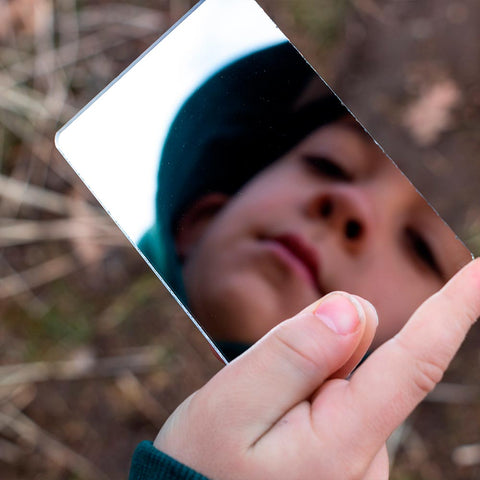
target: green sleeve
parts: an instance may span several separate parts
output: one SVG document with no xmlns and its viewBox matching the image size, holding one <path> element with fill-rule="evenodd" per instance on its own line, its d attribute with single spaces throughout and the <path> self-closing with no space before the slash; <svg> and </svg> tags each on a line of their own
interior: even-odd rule
<svg viewBox="0 0 480 480">
<path fill-rule="evenodd" d="M 209 480 L 205 477 L 186 466 L 178 462 L 166 454 L 158 450 L 154 447 L 152 442 L 146 441 L 142 441 L 137 447 L 133 455 L 129 477 L 129 480 Z"/>
</svg>

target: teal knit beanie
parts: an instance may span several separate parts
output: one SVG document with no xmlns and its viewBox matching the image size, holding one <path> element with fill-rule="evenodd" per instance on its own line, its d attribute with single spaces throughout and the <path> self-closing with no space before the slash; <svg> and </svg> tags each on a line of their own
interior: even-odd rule
<svg viewBox="0 0 480 480">
<path fill-rule="evenodd" d="M 290 43 L 286 42 L 253 53 L 226 66 L 203 83 L 185 102 L 172 123 L 161 154 L 158 174 L 155 223 L 142 237 L 139 248 L 186 307 L 188 303 L 182 279 L 181 265 L 175 249 L 174 236 L 177 219 L 195 200 L 210 192 L 219 192 L 232 195 L 257 173 L 290 150 L 303 138 L 320 126 L 347 115 L 347 110 Z M 304 91 L 314 81 L 318 81 L 326 94 L 298 108 L 298 101 Z"/>
</svg>

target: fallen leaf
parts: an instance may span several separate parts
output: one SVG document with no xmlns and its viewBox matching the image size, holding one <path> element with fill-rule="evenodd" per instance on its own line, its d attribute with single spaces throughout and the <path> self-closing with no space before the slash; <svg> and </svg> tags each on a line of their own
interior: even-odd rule
<svg viewBox="0 0 480 480">
<path fill-rule="evenodd" d="M 438 140 L 442 133 L 449 129 L 452 125 L 453 118 L 451 113 L 460 103 L 462 96 L 460 91 L 456 84 L 451 80 L 443 80 L 425 91 L 406 109 L 403 121 L 404 126 L 406 127 L 416 142 L 421 146 L 428 146 L 433 144 Z"/>
</svg>

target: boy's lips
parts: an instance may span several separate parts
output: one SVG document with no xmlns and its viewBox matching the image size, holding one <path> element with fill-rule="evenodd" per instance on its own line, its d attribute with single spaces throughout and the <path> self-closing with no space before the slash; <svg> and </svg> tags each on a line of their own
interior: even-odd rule
<svg viewBox="0 0 480 480">
<path fill-rule="evenodd" d="M 273 242 L 273 245 L 278 248 L 278 253 L 291 265 L 294 270 L 298 270 L 307 277 L 308 281 L 312 284 L 319 294 L 323 296 L 323 290 L 319 280 L 319 259 L 316 250 L 301 237 L 295 234 L 286 233 L 283 234 L 265 238 L 266 241 Z"/>
</svg>

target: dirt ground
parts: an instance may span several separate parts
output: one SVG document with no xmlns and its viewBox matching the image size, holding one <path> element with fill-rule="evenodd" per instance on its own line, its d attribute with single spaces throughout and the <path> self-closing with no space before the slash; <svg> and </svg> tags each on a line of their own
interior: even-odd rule
<svg viewBox="0 0 480 480">
<path fill-rule="evenodd" d="M 9 0 L 0 3 L 0 313 L 0 474 L 1 480 L 44 479 L 52 480 L 126 478 L 132 450 L 141 439 L 152 439 L 171 410 L 221 368 L 207 344 L 53 147 L 53 133 L 153 42 L 195 2 L 184 0 L 134 0 L 119 2 L 108 0 Z M 475 254 L 480 252 L 480 222 L 479 207 L 480 163 L 476 158 L 480 140 L 480 3 L 475 0 L 263 0 L 259 2 L 334 90 Z M 478 328 L 471 333 L 439 387 L 391 438 L 392 480 L 480 479 L 480 332 Z"/>
</svg>

